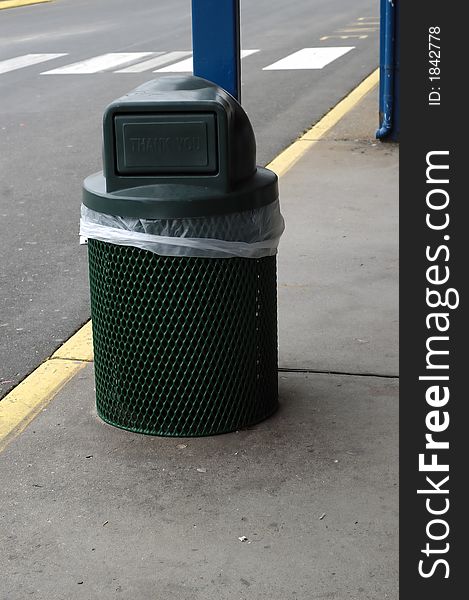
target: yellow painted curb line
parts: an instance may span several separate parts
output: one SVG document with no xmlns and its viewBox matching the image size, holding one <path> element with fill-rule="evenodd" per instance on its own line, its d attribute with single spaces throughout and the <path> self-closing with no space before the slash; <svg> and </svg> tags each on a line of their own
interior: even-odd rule
<svg viewBox="0 0 469 600">
<path fill-rule="evenodd" d="M 7 0 L 0 2 L 0 10 L 10 8 L 20 7 L 30 5 L 48 2 L 52 0 Z"/>
<path fill-rule="evenodd" d="M 0 452 L 27 427 L 32 420 L 43 410 L 66 383 L 92 360 L 92 340 L 91 321 L 89 321 L 47 360 L 0 401 Z"/>
<path fill-rule="evenodd" d="M 8 443 L 18 436 L 28 425 L 47 405 L 71 378 L 93 360 L 92 337 L 92 326 L 90 320 L 48 359 L 21 383 L 0 401 L 0 452 L 4 449 Z M 267 167 L 282 176 L 322 137 L 378 83 L 379 69 L 377 69 L 308 131 L 271 162 Z"/>
<path fill-rule="evenodd" d="M 379 69 L 377 69 L 370 75 L 347 96 L 341 101 L 316 124 L 272 161 L 267 167 L 273 171 L 280 177 L 283 175 L 313 146 L 352 109 L 356 106 L 359 102 L 379 81 Z"/>
<path fill-rule="evenodd" d="M 90 320 L 66 342 L 52 355 L 51 359 L 64 359 L 91 362 L 93 359 L 92 336 L 92 325 Z"/>
<path fill-rule="evenodd" d="M 0 402 L 0 452 L 28 426 L 31 421 L 41 412 L 64 385 L 79 371 L 88 363 L 84 361 L 56 360 L 47 360 L 4 398 Z"/>
</svg>

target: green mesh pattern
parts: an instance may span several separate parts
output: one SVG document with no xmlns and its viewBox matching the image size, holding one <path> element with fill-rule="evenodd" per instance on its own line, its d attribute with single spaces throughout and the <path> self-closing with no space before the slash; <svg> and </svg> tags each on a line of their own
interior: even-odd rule
<svg viewBox="0 0 469 600">
<path fill-rule="evenodd" d="M 97 411 L 104 420 L 119 427 L 146 434 L 174 436 L 204 436 L 236 430 L 263 420 L 275 411 L 278 402 L 277 363 L 276 256 L 257 259 L 223 259 L 164 257 L 136 248 L 115 245 L 90 239 L 88 243 L 95 366 Z"/>
</svg>

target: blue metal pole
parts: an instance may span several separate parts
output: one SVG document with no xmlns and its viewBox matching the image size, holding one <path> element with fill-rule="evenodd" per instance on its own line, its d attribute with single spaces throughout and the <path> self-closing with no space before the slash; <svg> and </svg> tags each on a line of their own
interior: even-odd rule
<svg viewBox="0 0 469 600">
<path fill-rule="evenodd" d="M 380 112 L 381 124 L 376 133 L 377 139 L 382 139 L 386 137 L 391 133 L 393 126 L 394 92 L 394 69 L 395 35 L 395 4 L 396 0 L 381 0 L 381 25 L 380 30 L 381 34 L 380 53 Z"/>
<path fill-rule="evenodd" d="M 220 85 L 240 102 L 240 49 L 239 0 L 192 0 L 192 31 L 193 53 L 193 73 Z"/>
<path fill-rule="evenodd" d="M 395 48 L 394 55 L 394 67 L 393 106 L 393 127 L 390 138 L 394 141 L 399 141 L 400 133 L 400 0 L 395 0 L 395 29 L 394 44 Z"/>
</svg>

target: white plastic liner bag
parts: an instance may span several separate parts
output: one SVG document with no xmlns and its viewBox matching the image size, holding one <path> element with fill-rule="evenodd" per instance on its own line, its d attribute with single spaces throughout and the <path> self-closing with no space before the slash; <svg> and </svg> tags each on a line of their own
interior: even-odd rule
<svg viewBox="0 0 469 600">
<path fill-rule="evenodd" d="M 94 239 L 119 245 L 136 247 L 163 256 L 223 258 L 237 257 L 246 258 L 260 258 L 276 254 L 280 238 L 284 230 L 284 220 L 280 212 L 279 200 L 265 206 L 237 213 L 200 217 L 165 219 L 144 219 L 114 216 L 94 211 L 81 204 L 80 237 L 82 243 L 86 243 L 87 239 Z"/>
</svg>

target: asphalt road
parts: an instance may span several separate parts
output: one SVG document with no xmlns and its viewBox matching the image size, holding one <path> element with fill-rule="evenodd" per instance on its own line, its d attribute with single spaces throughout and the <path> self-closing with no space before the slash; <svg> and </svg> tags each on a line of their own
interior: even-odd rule
<svg viewBox="0 0 469 600">
<path fill-rule="evenodd" d="M 78 245 L 78 226 L 82 179 L 101 168 L 101 119 L 105 105 L 148 79 L 160 76 L 151 72 L 115 73 L 119 68 L 91 74 L 40 74 L 46 71 L 109 53 L 165 52 L 191 50 L 190 0 L 57 0 L 47 3 L 0 11 L 0 397 L 26 376 L 89 318 L 86 248 Z M 243 105 L 251 119 L 257 138 L 259 164 L 266 164 L 308 127 L 320 118 L 378 65 L 378 1 L 368 0 L 245 0 L 242 4 L 242 48 L 260 50 L 242 61 Z M 353 47 L 349 52 L 320 69 L 266 70 L 262 69 L 304 48 Z M 63 55 L 37 64 L 12 69 L 16 57 L 43 53 Z M 311 207 L 314 211 L 314 193 L 311 189 Z"/>
</svg>

